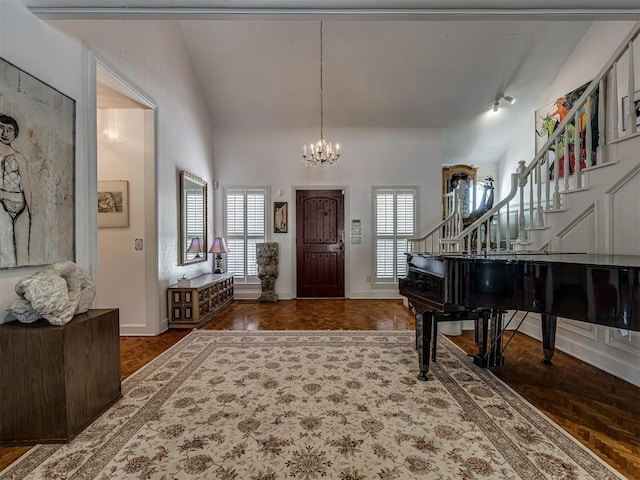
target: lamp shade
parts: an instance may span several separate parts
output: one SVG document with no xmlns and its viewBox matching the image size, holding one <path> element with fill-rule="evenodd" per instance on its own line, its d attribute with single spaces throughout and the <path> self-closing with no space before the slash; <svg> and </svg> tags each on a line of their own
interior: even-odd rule
<svg viewBox="0 0 640 480">
<path fill-rule="evenodd" d="M 203 253 L 204 251 L 202 244 L 199 237 L 198 238 L 197 236 L 192 238 L 191 242 L 187 250 L 187 253 Z"/>
<path fill-rule="evenodd" d="M 227 247 L 224 238 L 220 237 L 215 237 L 215 238 L 211 247 L 209 251 L 211 253 L 226 253 L 227 251 Z"/>
</svg>

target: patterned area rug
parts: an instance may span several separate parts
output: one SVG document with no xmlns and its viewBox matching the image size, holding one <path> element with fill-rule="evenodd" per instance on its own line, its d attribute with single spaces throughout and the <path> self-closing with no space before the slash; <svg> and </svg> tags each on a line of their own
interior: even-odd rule
<svg viewBox="0 0 640 480">
<path fill-rule="evenodd" d="M 363 480 L 420 479 L 623 479 L 491 374 L 476 367 L 462 351 L 443 336 L 439 346 L 439 359 L 426 382 L 418 381 L 413 332 L 312 331 L 259 332 L 194 331 L 123 383 L 123 398 L 67 445 L 40 445 L 0 474 L 0 479 L 171 479 L 198 478 L 228 480 L 317 479 Z"/>
</svg>

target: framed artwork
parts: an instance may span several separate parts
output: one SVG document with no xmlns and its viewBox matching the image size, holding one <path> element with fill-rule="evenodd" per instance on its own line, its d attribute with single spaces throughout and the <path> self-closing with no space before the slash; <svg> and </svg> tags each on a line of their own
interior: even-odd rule
<svg viewBox="0 0 640 480">
<path fill-rule="evenodd" d="M 591 108 L 589 112 L 586 104 L 579 110 L 576 117 L 578 126 L 574 120 L 568 124 L 567 129 L 569 133 L 569 175 L 573 174 L 575 168 L 576 150 L 582 169 L 597 165 L 598 129 L 598 107 L 599 93 L 597 89 L 592 95 Z M 535 144 L 536 152 L 539 152 L 560 124 L 589 85 L 590 81 L 558 98 L 553 102 L 535 112 Z M 560 177 L 564 177 L 564 137 L 559 139 L 557 156 L 559 161 L 559 169 Z M 586 130 L 588 126 L 593 133 L 591 151 L 587 152 L 585 146 Z M 551 145 L 548 156 L 550 163 L 550 175 L 553 175 L 553 165 L 556 158 L 555 145 Z M 580 144 L 577 149 L 575 145 L 575 132 L 576 126 L 580 132 Z"/>
<path fill-rule="evenodd" d="M 98 181 L 98 228 L 121 228 L 129 226 L 128 180 L 118 180 L 116 181 Z"/>
<path fill-rule="evenodd" d="M 622 131 L 626 130 L 625 123 L 627 119 L 629 111 L 629 100 L 628 96 L 622 97 Z M 640 91 L 636 91 L 634 94 L 634 106 L 635 112 L 636 126 L 640 126 Z"/>
<path fill-rule="evenodd" d="M 30 266 L 47 265 L 58 261 L 75 260 L 75 100 L 0 57 L 0 246 L 0 269 Z"/>
<path fill-rule="evenodd" d="M 274 202 L 274 233 L 287 233 L 288 219 L 288 202 Z"/>
</svg>

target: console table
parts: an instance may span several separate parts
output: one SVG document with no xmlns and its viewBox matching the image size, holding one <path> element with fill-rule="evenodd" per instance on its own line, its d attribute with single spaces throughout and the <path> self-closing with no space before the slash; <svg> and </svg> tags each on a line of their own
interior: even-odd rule
<svg viewBox="0 0 640 480">
<path fill-rule="evenodd" d="M 191 279 L 190 286 L 182 287 L 171 285 L 168 289 L 168 320 L 170 328 L 198 328 L 213 318 L 230 304 L 234 297 L 232 272 L 224 274 L 207 274 Z"/>
<path fill-rule="evenodd" d="M 119 311 L 115 309 L 95 309 L 75 316 L 67 325 L 55 326 L 43 319 L 27 324 L 16 321 L 0 325 L 0 427 L 0 445 L 30 445 L 38 443 L 53 443 L 68 442 L 117 400 L 121 397 L 120 362 Z"/>
</svg>

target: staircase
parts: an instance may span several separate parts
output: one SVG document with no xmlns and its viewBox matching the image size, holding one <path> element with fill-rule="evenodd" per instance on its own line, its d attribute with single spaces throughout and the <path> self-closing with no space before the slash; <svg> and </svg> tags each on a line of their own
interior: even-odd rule
<svg viewBox="0 0 640 480">
<path fill-rule="evenodd" d="M 639 22 L 562 120 L 557 124 L 540 150 L 528 165 L 521 160 L 511 178 L 511 187 L 509 193 L 470 225 L 464 227 L 459 190 L 446 195 L 446 204 L 452 207 L 448 216 L 421 237 L 409 240 L 409 251 L 439 254 L 467 254 L 486 255 L 538 251 L 568 251 L 562 240 L 576 231 L 578 225 L 591 216 L 595 198 L 606 198 L 628 179 L 640 174 L 640 133 L 636 124 L 636 113 L 634 108 L 619 109 L 623 98 L 634 98 L 635 84 L 634 48 L 640 50 L 640 24 Z M 637 245 L 630 247 L 633 251 L 616 251 L 607 239 L 605 224 L 598 227 L 605 232 L 597 245 L 578 243 L 580 251 L 606 253 L 637 253 Z M 576 252 L 575 240 L 571 249 Z"/>
</svg>

